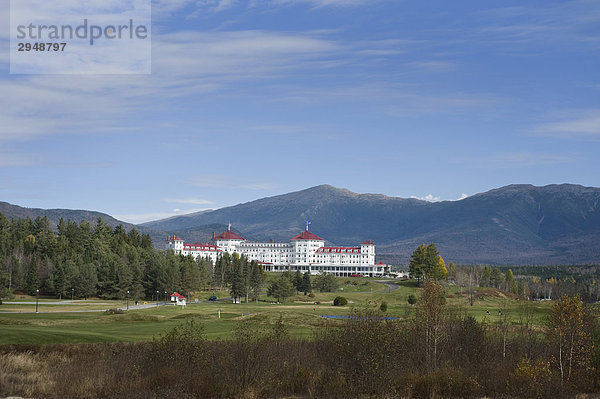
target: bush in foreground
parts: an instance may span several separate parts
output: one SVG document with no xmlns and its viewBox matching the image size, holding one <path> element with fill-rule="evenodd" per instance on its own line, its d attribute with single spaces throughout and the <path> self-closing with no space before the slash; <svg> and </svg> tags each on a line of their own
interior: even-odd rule
<svg viewBox="0 0 600 399">
<path fill-rule="evenodd" d="M 339 296 L 334 299 L 333 304 L 335 306 L 343 306 L 347 305 L 348 302 L 346 298 L 341 296 Z"/>
</svg>

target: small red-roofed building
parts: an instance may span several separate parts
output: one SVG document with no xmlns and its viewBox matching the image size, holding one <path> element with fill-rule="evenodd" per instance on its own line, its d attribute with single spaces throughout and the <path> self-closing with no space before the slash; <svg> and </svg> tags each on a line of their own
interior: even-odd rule
<svg viewBox="0 0 600 399">
<path fill-rule="evenodd" d="M 185 306 L 186 304 L 186 298 L 182 295 L 176 292 L 175 292 L 170 296 L 173 303 L 174 301 L 176 305 Z"/>
</svg>

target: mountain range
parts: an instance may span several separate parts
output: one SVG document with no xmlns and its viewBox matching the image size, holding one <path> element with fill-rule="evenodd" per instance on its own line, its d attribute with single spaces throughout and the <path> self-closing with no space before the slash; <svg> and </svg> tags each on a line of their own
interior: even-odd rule
<svg viewBox="0 0 600 399">
<path fill-rule="evenodd" d="M 151 235 L 157 247 L 161 247 L 166 234 L 177 234 L 188 242 L 209 241 L 212 232 L 219 233 L 227 228 L 226 224 L 231 221 L 234 231 L 250 240 L 265 240 L 286 241 L 306 228 L 306 221 L 311 221 L 311 231 L 335 245 L 355 245 L 366 240 L 376 240 L 378 260 L 394 264 L 407 264 L 413 250 L 421 243 L 435 243 L 445 260 L 463 264 L 600 264 L 600 188 L 562 184 L 539 187 L 528 185 L 510 185 L 456 201 L 431 202 L 372 194 L 359 194 L 327 185 L 323 185 L 296 192 L 261 199 L 225 208 L 145 223 L 136 227 L 143 232 Z M 0 202 L 0 211 L 8 217 L 33 217 L 46 215 L 53 221 L 58 216 L 78 221 L 84 218 L 88 220 L 101 216 L 110 225 L 121 223 L 128 228 L 134 227 L 97 212 L 82 211 L 26 209 Z"/>
</svg>

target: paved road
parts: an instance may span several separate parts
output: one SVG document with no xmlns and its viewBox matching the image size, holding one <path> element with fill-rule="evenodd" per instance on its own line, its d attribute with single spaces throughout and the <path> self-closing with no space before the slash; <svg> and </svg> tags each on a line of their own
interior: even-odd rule
<svg viewBox="0 0 600 399">
<path fill-rule="evenodd" d="M 390 292 L 398 289 L 399 287 L 394 281 L 384 280 L 377 280 L 375 281 L 383 284 L 387 286 L 387 288 L 382 292 Z"/>
<path fill-rule="evenodd" d="M 374 281 L 385 285 L 387 286 L 384 290 L 372 291 L 368 291 L 354 292 L 352 293 L 361 294 L 369 294 L 376 293 L 389 292 L 399 289 L 398 285 L 394 284 L 394 280 L 376 280 Z"/>
<path fill-rule="evenodd" d="M 165 302 L 158 302 L 160 303 L 153 302 L 153 303 L 134 305 L 129 305 L 129 310 L 140 309 L 144 309 L 151 308 L 159 306 L 175 306 L 175 303 Z M 91 310 L 68 310 L 48 312 L 41 311 L 37 312 L 46 314 L 51 313 L 98 313 L 105 312 L 110 309 L 95 309 Z M 43 308 L 44 305 L 52 304 L 55 305 L 64 305 L 72 304 L 78 301 L 70 301 L 72 303 L 44 302 L 39 302 L 39 308 Z M 35 314 L 35 311 L 20 312 L 16 312 L 0 311 L 0 314 Z M 4 302 L 4 304 L 25 304 L 35 306 L 35 302 Z M 127 310 L 126 306 L 117 309 Z M 94 304 L 89 302 L 86 304 Z"/>
</svg>

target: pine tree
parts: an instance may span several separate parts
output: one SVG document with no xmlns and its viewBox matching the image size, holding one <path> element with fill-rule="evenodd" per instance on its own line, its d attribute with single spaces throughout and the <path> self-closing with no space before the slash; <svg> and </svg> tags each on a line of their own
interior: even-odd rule
<svg viewBox="0 0 600 399">
<path fill-rule="evenodd" d="M 294 286 L 295 287 L 297 292 L 299 292 L 303 290 L 303 276 L 299 269 L 298 271 L 297 269 L 296 273 L 295 273 L 292 281 Z"/>
<path fill-rule="evenodd" d="M 251 294 L 253 300 L 258 301 L 261 292 L 264 285 L 265 277 L 264 268 L 255 261 L 250 262 L 251 266 L 250 286 L 250 290 Z"/>
<path fill-rule="evenodd" d="M 14 291 L 20 291 L 25 289 L 25 276 L 22 264 L 19 258 L 15 256 L 11 256 L 11 270 L 12 274 L 11 283 L 11 289 Z"/>
<path fill-rule="evenodd" d="M 37 290 L 40 288 L 40 280 L 38 270 L 38 262 L 37 258 L 34 254 L 31 258 L 30 263 L 26 277 L 26 290 L 29 295 L 35 295 Z"/>
<path fill-rule="evenodd" d="M 90 263 L 88 263 L 80 266 L 76 275 L 74 279 L 74 294 L 79 297 L 88 299 L 86 298 L 92 297 L 97 295 L 97 286 L 98 282 L 96 266 Z"/>
<path fill-rule="evenodd" d="M 285 302 L 285 299 L 294 295 L 295 289 L 290 279 L 286 275 L 282 274 L 281 276 L 272 282 L 268 289 L 268 295 L 277 298 L 277 302 Z"/>
<path fill-rule="evenodd" d="M 442 273 L 447 276 L 447 271 L 444 263 L 443 270 L 440 266 L 439 253 L 434 243 L 432 243 L 426 246 L 423 242 L 413 253 L 409 265 L 409 271 L 412 277 L 417 279 L 418 282 L 427 278 L 432 278 L 437 279 Z"/>
<path fill-rule="evenodd" d="M 308 271 L 304 273 L 303 278 L 302 287 L 301 291 L 303 291 L 305 296 L 306 295 L 310 292 L 312 292 L 312 287 L 310 271 L 309 273 Z"/>
</svg>

